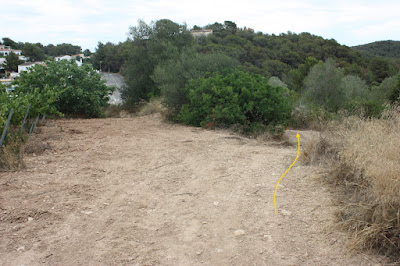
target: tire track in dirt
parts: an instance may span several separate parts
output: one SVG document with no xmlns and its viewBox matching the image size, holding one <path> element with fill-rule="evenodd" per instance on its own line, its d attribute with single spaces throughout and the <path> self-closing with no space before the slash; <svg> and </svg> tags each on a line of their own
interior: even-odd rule
<svg viewBox="0 0 400 266">
<path fill-rule="evenodd" d="M 359 265 L 371 265 L 384 262 L 382 257 L 346 254 L 345 235 L 325 230 L 335 209 L 329 193 L 315 181 L 321 168 L 296 164 L 282 181 L 277 194 L 278 215 L 274 214 L 273 195 L 276 182 L 296 156 L 297 146 L 276 146 L 236 136 L 224 131 L 210 131 L 164 123 L 156 115 L 136 118 L 50 121 L 32 141 L 45 140 L 52 148 L 39 155 L 26 157 L 27 169 L 17 173 L 0 173 L 1 190 L 0 199 L 0 265 L 40 264 L 63 265 L 108 265 L 113 264 L 144 265 L 296 265 L 300 264 Z M 12 182 L 5 184 L 10 177 Z"/>
</svg>

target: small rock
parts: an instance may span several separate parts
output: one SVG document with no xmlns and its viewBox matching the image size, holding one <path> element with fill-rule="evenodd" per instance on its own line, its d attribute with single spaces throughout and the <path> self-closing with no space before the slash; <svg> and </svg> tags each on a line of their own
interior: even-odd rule
<svg viewBox="0 0 400 266">
<path fill-rule="evenodd" d="M 21 251 L 25 251 L 25 246 L 20 246 L 19 248 L 18 246 L 17 252 Z"/>
<path fill-rule="evenodd" d="M 292 212 L 290 211 L 285 210 L 281 210 L 281 213 L 285 216 L 291 216 L 292 214 Z"/>
<path fill-rule="evenodd" d="M 219 206 L 219 202 L 217 201 L 215 201 L 213 202 L 214 206 Z"/>
<path fill-rule="evenodd" d="M 272 240 L 272 236 L 270 235 L 265 235 L 262 237 L 269 239 L 267 240 Z"/>
<path fill-rule="evenodd" d="M 246 196 L 250 196 L 250 193 L 246 193 Z"/>
<path fill-rule="evenodd" d="M 199 251 L 195 254 L 200 255 L 204 252 L 203 251 Z"/>
<path fill-rule="evenodd" d="M 33 217 L 28 217 L 28 222 L 31 222 L 35 219 Z"/>
<path fill-rule="evenodd" d="M 89 215 L 93 213 L 93 211 L 81 211 L 82 215 L 83 214 Z"/>
<path fill-rule="evenodd" d="M 245 235 L 245 231 L 241 229 L 237 230 L 234 232 L 235 237 L 236 236 L 238 236 Z"/>
</svg>

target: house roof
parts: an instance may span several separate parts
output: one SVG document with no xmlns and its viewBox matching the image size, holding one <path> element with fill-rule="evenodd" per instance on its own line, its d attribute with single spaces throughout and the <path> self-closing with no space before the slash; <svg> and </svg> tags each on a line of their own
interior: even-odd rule
<svg viewBox="0 0 400 266">
<path fill-rule="evenodd" d="M 25 62 L 25 63 L 18 65 L 21 66 L 29 66 L 39 64 L 44 64 L 44 62 Z"/>
<path fill-rule="evenodd" d="M 19 65 L 20 66 L 28 66 L 36 64 L 35 62 L 28 62 L 24 63 Z"/>
</svg>

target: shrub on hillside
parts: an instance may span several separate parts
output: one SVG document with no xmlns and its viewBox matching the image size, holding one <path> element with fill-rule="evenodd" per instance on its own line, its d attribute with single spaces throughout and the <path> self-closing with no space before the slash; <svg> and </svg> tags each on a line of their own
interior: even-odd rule
<svg viewBox="0 0 400 266">
<path fill-rule="evenodd" d="M 184 88 L 190 103 L 183 105 L 178 118 L 181 122 L 195 126 L 229 126 L 233 124 L 239 124 L 251 129 L 261 126 L 285 124 L 290 116 L 291 106 L 289 98 L 284 96 L 284 89 L 281 87 L 274 87 L 269 85 L 267 79 L 259 75 L 238 71 L 224 75 L 216 74 L 208 78 L 201 78 L 191 81 L 189 85 Z"/>
</svg>

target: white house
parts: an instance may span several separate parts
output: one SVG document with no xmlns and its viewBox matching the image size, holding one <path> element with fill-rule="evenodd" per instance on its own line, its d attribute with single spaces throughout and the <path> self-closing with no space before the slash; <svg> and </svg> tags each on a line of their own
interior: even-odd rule
<svg viewBox="0 0 400 266">
<path fill-rule="evenodd" d="M 73 58 L 71 56 L 67 55 L 63 55 L 61 56 L 55 57 L 55 60 L 56 62 L 62 60 L 70 60 Z"/>
<path fill-rule="evenodd" d="M 76 60 L 76 57 L 80 56 L 78 55 L 72 55 L 74 56 L 67 55 L 63 55 L 61 56 L 55 57 L 55 60 L 56 62 L 62 60 L 66 60 L 70 61 L 71 59 L 75 59 L 76 62 L 78 66 L 82 66 L 82 58 L 81 56 L 79 61 Z"/>
<path fill-rule="evenodd" d="M 25 61 L 26 62 L 29 58 L 25 56 L 21 55 L 19 55 L 19 60 Z"/>
<path fill-rule="evenodd" d="M 5 62 L 6 62 L 6 58 L 0 57 L 0 69 L 4 68 Z"/>
<path fill-rule="evenodd" d="M 18 74 L 19 74 L 24 71 L 30 71 L 28 70 L 38 64 L 42 65 L 46 65 L 45 64 L 44 62 L 27 62 L 25 63 L 24 63 L 20 65 L 18 65 Z"/>
<path fill-rule="evenodd" d="M 211 29 L 203 29 L 199 30 L 191 30 L 190 33 L 191 33 L 193 37 L 199 37 L 211 35 L 213 34 L 213 30 Z"/>
<path fill-rule="evenodd" d="M 20 50 L 11 49 L 9 46 L 1 45 L 0 46 L 0 55 L 3 56 L 7 56 L 12 52 L 18 55 L 21 55 L 22 53 L 22 51 Z"/>
</svg>

